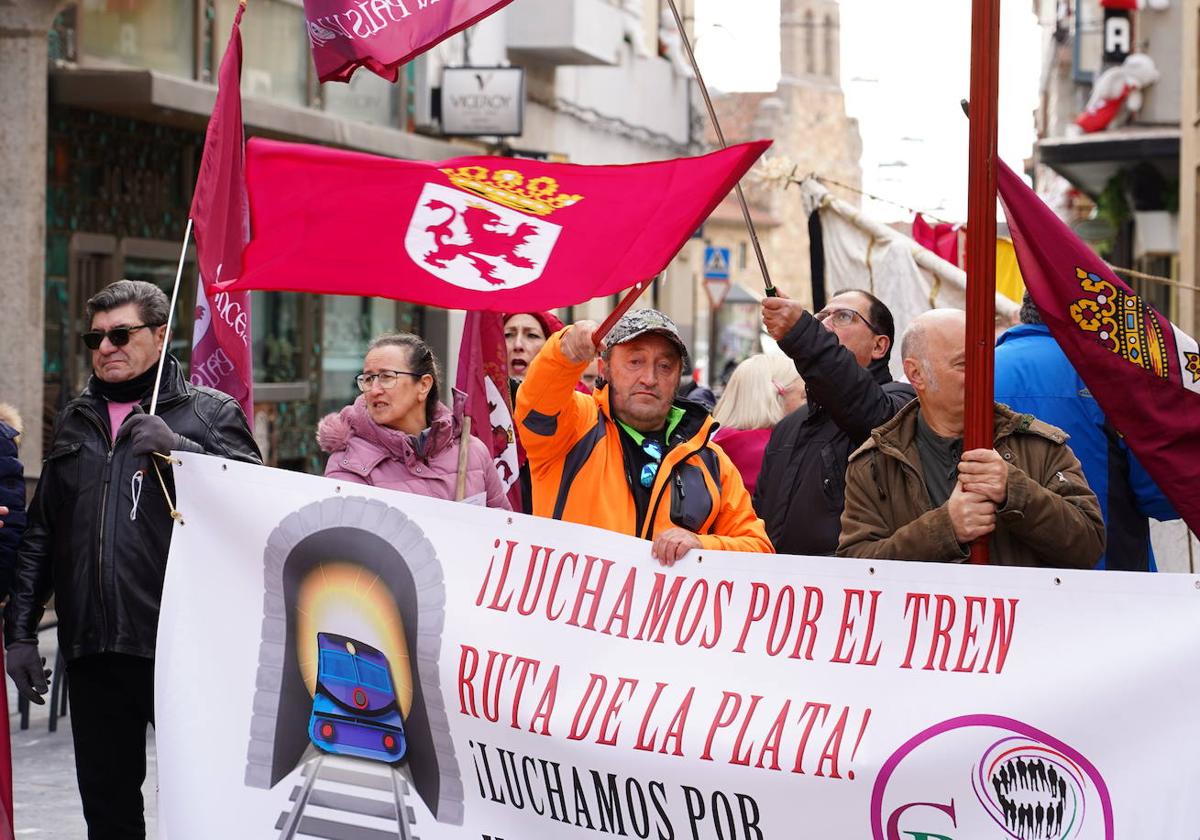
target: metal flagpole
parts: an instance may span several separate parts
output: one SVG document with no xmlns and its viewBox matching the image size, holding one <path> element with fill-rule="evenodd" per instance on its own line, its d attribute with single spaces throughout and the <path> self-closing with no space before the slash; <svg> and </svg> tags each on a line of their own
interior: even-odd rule
<svg viewBox="0 0 1200 840">
<path fill-rule="evenodd" d="M 991 449 L 994 442 L 994 390 L 995 296 L 998 99 L 1000 0 L 973 0 L 972 25 L 972 61 L 969 109 L 969 152 L 966 313 L 966 372 L 963 449 Z M 971 564 L 988 564 L 988 537 L 975 540 L 971 550 Z"/>
<path fill-rule="evenodd" d="M 158 364 L 158 374 L 155 381 L 149 413 L 153 415 L 156 411 L 159 394 L 162 371 L 168 350 L 172 325 L 185 262 L 193 225 L 192 219 L 189 217 L 187 224 L 170 303 L 166 333 Z"/>
<path fill-rule="evenodd" d="M 717 135 L 718 140 L 722 148 L 728 147 L 711 98 L 675 0 L 667 0 L 677 25 L 686 52 L 704 99 L 710 119 Z M 751 214 L 740 181 L 735 186 L 735 191 L 760 269 L 764 282 L 767 296 L 777 296 L 777 291 L 772 282 Z"/>
<path fill-rule="evenodd" d="M 160 354 L 150 407 L 149 414 L 156 414 L 162 374 L 168 349 L 175 310 L 187 251 L 193 226 L 193 220 L 189 217 L 186 228 L 170 303 L 163 346 Z M 157 453 L 152 453 L 151 461 L 170 511 L 171 518 L 182 523 L 183 519 L 182 515 L 177 509 L 169 492 L 157 461 L 153 457 L 158 456 L 169 462 L 174 461 L 168 456 L 162 456 Z"/>
</svg>

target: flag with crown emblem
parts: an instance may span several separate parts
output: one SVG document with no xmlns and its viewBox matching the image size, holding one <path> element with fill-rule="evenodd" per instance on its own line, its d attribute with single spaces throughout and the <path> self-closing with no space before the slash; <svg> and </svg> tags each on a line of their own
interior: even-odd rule
<svg viewBox="0 0 1200 840">
<path fill-rule="evenodd" d="M 254 138 L 247 145 L 247 176 L 253 237 L 244 254 L 243 272 L 222 288 L 309 292 L 384 297 L 445 308 L 503 312 L 551 310 L 619 292 L 662 271 L 727 193 L 770 144 L 764 141 L 740 145 L 704 156 L 622 166 L 588 166 L 492 157 L 470 157 L 434 163 L 399 160 L 328 148 Z"/>
<path fill-rule="evenodd" d="M 1012 170 L 1000 162 L 998 185 L 1020 267 L 1027 287 L 1043 319 L 1107 417 L 1192 530 L 1200 532 L 1200 349 L 1195 341 L 1146 303 L 1061 221 Z"/>
</svg>

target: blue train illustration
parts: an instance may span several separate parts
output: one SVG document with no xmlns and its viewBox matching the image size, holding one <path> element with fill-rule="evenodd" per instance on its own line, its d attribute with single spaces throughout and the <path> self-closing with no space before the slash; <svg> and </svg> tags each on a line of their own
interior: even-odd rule
<svg viewBox="0 0 1200 840">
<path fill-rule="evenodd" d="M 318 633 L 318 673 L 309 728 L 310 741 L 322 752 L 394 764 L 402 760 L 407 752 L 406 738 L 391 671 L 387 658 L 381 651 L 351 638 L 329 633 Z"/>
</svg>

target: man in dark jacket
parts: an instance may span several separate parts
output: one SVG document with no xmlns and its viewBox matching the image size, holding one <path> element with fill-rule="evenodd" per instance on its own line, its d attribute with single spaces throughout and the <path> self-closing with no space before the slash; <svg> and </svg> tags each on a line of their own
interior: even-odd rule
<svg viewBox="0 0 1200 840">
<path fill-rule="evenodd" d="M 158 613 L 173 522 L 154 464 L 161 470 L 169 494 L 174 497 L 173 475 L 165 454 L 177 449 L 260 463 L 260 455 L 237 401 L 221 392 L 189 385 L 172 356 L 163 367 L 156 415 L 148 414 L 170 307 L 163 292 L 150 283 L 122 280 L 107 287 L 86 303 L 90 330 L 81 337 L 91 352 L 93 375 L 84 391 L 60 412 L 29 512 L 28 526 L 18 556 L 10 602 L 5 613 L 9 673 L 22 696 L 42 704 L 47 674 L 37 648 L 37 628 L 48 598 L 55 596 L 60 650 L 66 659 L 78 782 L 90 840 L 144 838 L 145 832 L 141 788 L 145 775 L 146 724 L 153 724 L 153 672 Z"/>
<path fill-rule="evenodd" d="M 783 419 L 773 431 L 765 453 L 754 499 L 755 510 L 765 520 L 770 538 L 779 554 L 831 555 L 837 550 L 844 499 L 844 480 L 849 455 L 869 436 L 872 429 L 888 420 L 916 395 L 909 385 L 893 382 L 888 366 L 894 339 L 894 322 L 890 310 L 867 291 L 849 290 L 837 293 L 823 310 L 813 316 L 798 302 L 782 298 L 765 298 L 762 304 L 764 325 L 792 361 L 806 384 L 808 403 Z"/>
<path fill-rule="evenodd" d="M 23 465 L 19 459 L 17 446 L 21 429 L 20 417 L 11 406 L 0 404 L 0 599 L 6 597 L 9 591 L 18 548 L 25 528 L 26 520 L 25 492 Z"/>
<path fill-rule="evenodd" d="M 1027 295 L 1021 310 L 1021 324 L 1006 331 L 997 344 L 995 364 L 995 400 L 1064 430 L 1069 436 L 1068 445 L 1081 463 L 1087 482 L 1098 497 L 1106 527 L 1106 550 L 1095 567 L 1129 571 L 1156 571 L 1151 545 L 1148 516 L 1163 521 L 1178 519 L 1178 514 L 1107 419 Z"/>
</svg>

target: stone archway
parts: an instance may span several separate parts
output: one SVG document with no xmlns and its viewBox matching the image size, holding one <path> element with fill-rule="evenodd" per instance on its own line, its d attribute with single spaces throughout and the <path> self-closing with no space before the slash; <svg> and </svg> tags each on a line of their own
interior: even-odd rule
<svg viewBox="0 0 1200 840">
<path fill-rule="evenodd" d="M 308 571 L 327 561 L 349 557 L 388 585 L 406 630 L 413 689 L 412 707 L 405 724 L 410 746 L 408 764 L 415 789 L 440 823 L 462 823 L 464 793 L 440 686 L 438 663 L 445 618 L 445 590 L 442 569 L 432 546 L 418 525 L 402 512 L 382 502 L 359 497 L 336 497 L 313 503 L 286 517 L 269 537 L 264 558 L 265 589 L 262 631 L 245 778 L 248 787 L 271 789 L 297 768 L 309 744 L 306 726 L 311 702 L 298 662 L 295 627 L 295 600 L 298 583 Z"/>
</svg>

